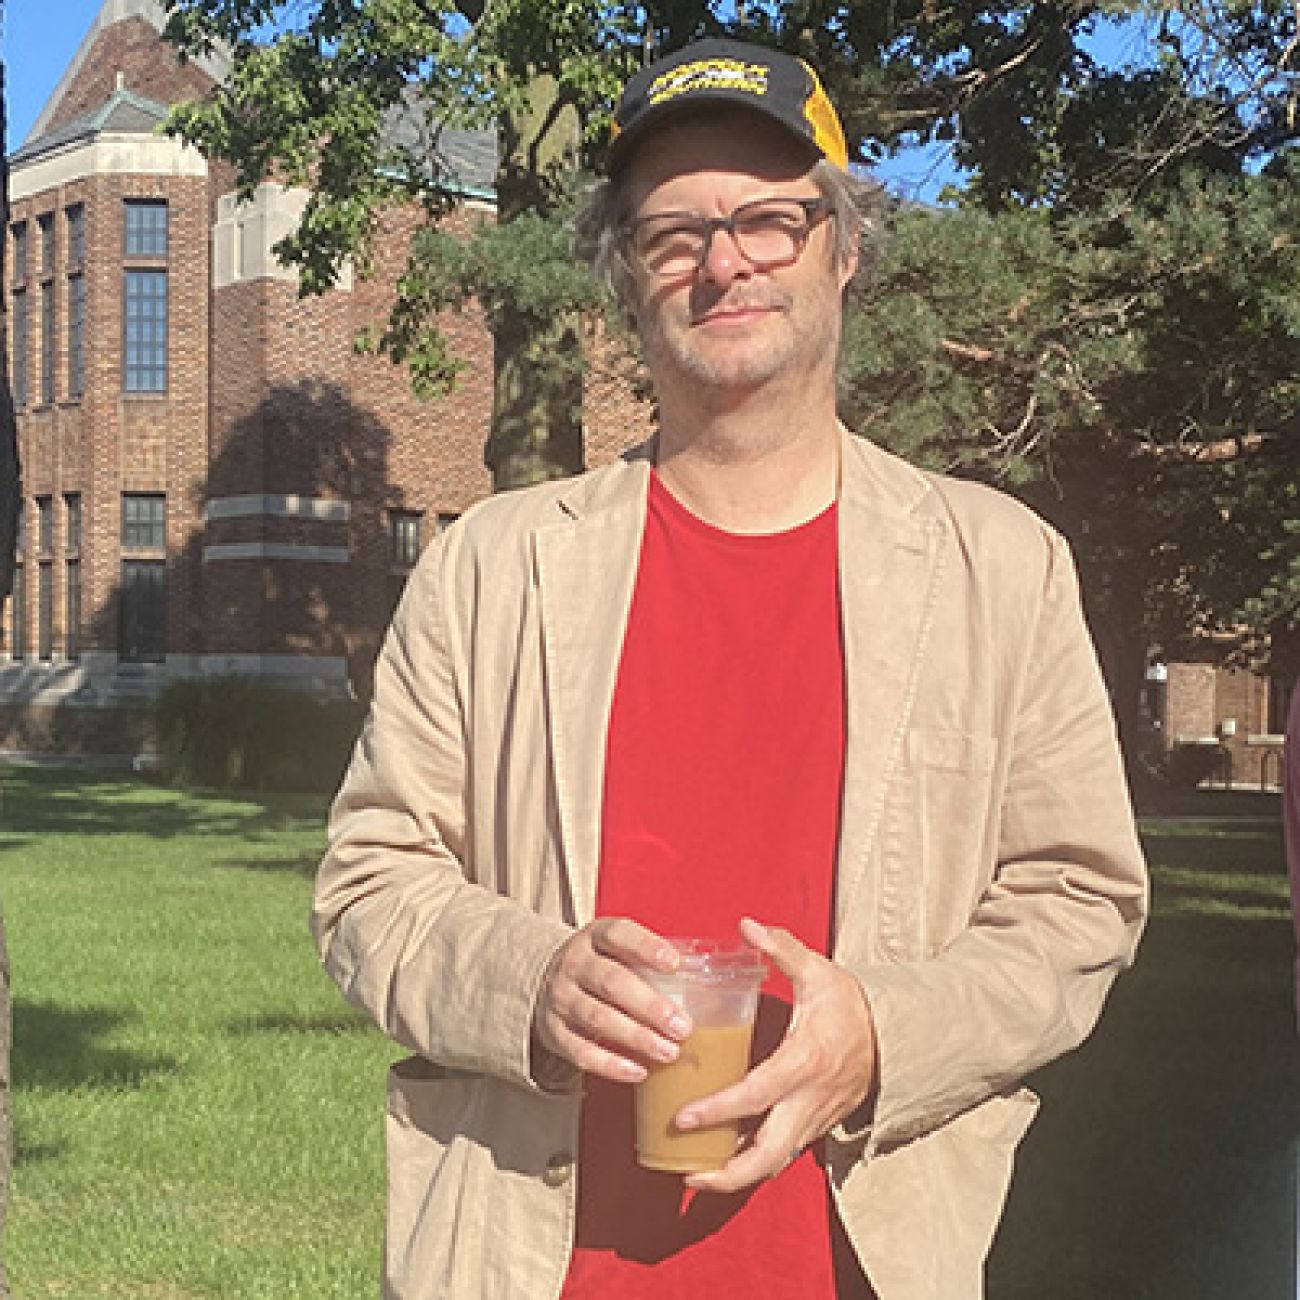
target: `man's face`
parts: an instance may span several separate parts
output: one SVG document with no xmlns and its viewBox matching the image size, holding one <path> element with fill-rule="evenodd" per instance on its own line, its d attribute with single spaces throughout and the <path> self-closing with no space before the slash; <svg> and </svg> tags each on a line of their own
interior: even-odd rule
<svg viewBox="0 0 1300 1300">
<path fill-rule="evenodd" d="M 833 378 L 840 327 L 842 291 L 855 267 L 836 262 L 834 220 L 815 221 L 801 255 L 789 264 L 763 269 L 748 261 L 725 229 L 714 233 L 703 265 L 692 273 L 659 276 L 633 266 L 634 311 L 650 371 L 661 400 L 701 394 L 701 385 L 744 392 L 776 380 L 796 378 L 801 385 L 815 383 L 818 374 Z M 706 117 L 695 115 L 667 124 L 640 146 L 630 162 L 627 180 L 632 219 L 670 212 L 725 218 L 741 205 L 772 197 L 817 198 L 820 191 L 810 175 L 809 154 L 784 131 L 752 112 L 723 110 Z"/>
</svg>

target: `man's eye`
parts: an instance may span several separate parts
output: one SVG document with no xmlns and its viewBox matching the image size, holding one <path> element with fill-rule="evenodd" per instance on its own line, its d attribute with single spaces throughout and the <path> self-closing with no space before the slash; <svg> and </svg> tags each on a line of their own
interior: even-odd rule
<svg viewBox="0 0 1300 1300">
<path fill-rule="evenodd" d="M 799 231 L 804 223 L 804 215 L 802 209 L 782 206 L 762 209 L 745 213 L 737 218 L 735 224 L 741 231 L 759 233 L 773 231 L 782 233 Z"/>
<path fill-rule="evenodd" d="M 701 236 L 698 224 L 684 221 L 652 226 L 642 229 L 642 244 L 649 248 L 671 247 L 681 244 L 697 244 Z"/>
<path fill-rule="evenodd" d="M 697 225 L 684 222 L 669 225 L 649 227 L 642 230 L 639 245 L 640 256 L 650 265 L 659 265 L 679 259 L 693 258 L 697 255 L 701 241 L 701 231 Z"/>
</svg>

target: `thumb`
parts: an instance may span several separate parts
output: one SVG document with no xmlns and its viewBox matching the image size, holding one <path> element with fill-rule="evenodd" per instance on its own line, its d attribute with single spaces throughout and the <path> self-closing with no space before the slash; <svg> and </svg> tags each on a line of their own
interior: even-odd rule
<svg viewBox="0 0 1300 1300">
<path fill-rule="evenodd" d="M 742 938 L 761 953 L 772 960 L 782 972 L 793 981 L 809 950 L 785 928 L 764 925 L 751 917 L 745 917 L 740 920 L 739 928 Z"/>
</svg>

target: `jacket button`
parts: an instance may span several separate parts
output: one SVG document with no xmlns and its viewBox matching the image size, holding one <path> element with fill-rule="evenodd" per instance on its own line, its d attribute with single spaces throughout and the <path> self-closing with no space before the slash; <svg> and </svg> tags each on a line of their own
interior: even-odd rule
<svg viewBox="0 0 1300 1300">
<path fill-rule="evenodd" d="M 545 1185 L 552 1188 L 558 1188 L 564 1185 L 572 1178 L 574 1171 L 574 1161 L 572 1156 L 566 1153 L 557 1153 L 549 1158 L 542 1176 Z"/>
</svg>

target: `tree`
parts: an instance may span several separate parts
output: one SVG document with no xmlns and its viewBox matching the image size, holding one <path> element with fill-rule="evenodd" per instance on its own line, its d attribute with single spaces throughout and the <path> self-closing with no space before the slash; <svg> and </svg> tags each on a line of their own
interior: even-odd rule
<svg viewBox="0 0 1300 1300">
<path fill-rule="evenodd" d="M 234 160 L 245 193 L 273 172 L 312 191 L 300 230 L 280 247 L 285 260 L 299 268 L 305 293 L 327 288 L 350 257 L 364 270 L 379 212 L 396 203 L 419 205 L 424 214 L 392 314 L 373 344 L 410 368 L 417 390 L 432 394 L 454 384 L 458 367 L 437 327 L 436 313 L 475 301 L 483 308 L 494 340 L 494 413 L 485 455 L 499 489 L 572 472 L 582 465 L 581 384 L 577 313 L 594 305 L 594 285 L 573 264 L 558 213 L 571 201 L 590 104 L 608 99 L 626 70 L 633 43 L 622 12 L 579 0 L 551 3 L 420 0 L 358 0 L 353 4 L 169 0 L 169 35 L 191 53 L 223 40 L 234 52 L 232 77 L 209 101 L 176 112 L 175 128 L 205 150 Z M 444 128 L 497 126 L 500 158 L 496 186 L 499 225 L 480 225 L 465 242 L 440 231 L 438 221 L 458 197 L 439 144 Z M 265 42 L 255 40 L 274 19 L 281 24 Z M 391 128 L 399 116 L 409 127 L 400 139 Z"/>
<path fill-rule="evenodd" d="M 877 439 L 921 461 L 992 479 L 1022 496 L 1065 531 L 1078 556 L 1088 608 L 1131 754 L 1147 649 L 1182 654 L 1198 632 L 1244 631 L 1241 654 L 1288 653 L 1300 631 L 1300 474 L 1300 167 L 1282 157 L 1260 176 L 1184 165 L 1138 200 L 1114 191 L 1094 210 L 1059 206 L 903 213 L 867 309 L 855 313 L 849 331 L 847 382 L 859 423 Z"/>
<path fill-rule="evenodd" d="M 431 391 L 455 381 L 455 366 L 437 331 L 436 314 L 475 299 L 484 306 L 495 341 L 496 399 L 488 455 L 498 487 L 569 471 L 581 462 L 576 315 L 593 304 L 591 283 L 572 266 L 562 222 L 580 166 L 597 161 L 613 94 L 647 49 L 673 49 L 698 34 L 736 34 L 810 57 L 842 110 L 853 155 L 865 162 L 911 143 L 947 141 L 961 172 L 951 211 L 902 210 L 875 291 L 848 329 L 846 405 L 864 431 L 910 455 L 1010 485 L 1060 525 L 1073 543 L 1125 731 L 1131 731 L 1146 649 L 1213 626 L 1296 633 L 1300 530 L 1295 515 L 1297 135 L 1300 117 L 1296 12 L 1291 1 L 1139 0 L 850 5 L 824 0 L 665 0 L 635 7 L 580 0 L 359 0 L 288 4 L 283 0 L 170 0 L 172 34 L 189 50 L 219 38 L 235 50 L 235 77 L 210 103 L 177 114 L 177 127 L 203 147 L 235 159 L 246 188 L 274 169 L 313 192 L 302 230 L 283 247 L 309 291 L 327 284 L 347 256 L 363 258 L 378 209 L 397 200 L 422 204 L 426 215 L 390 319 L 374 341 Z M 498 125 L 500 222 L 459 243 L 438 232 L 437 219 L 452 200 L 436 149 L 439 124 Z M 421 146 L 391 147 L 382 128 L 399 106 L 422 122 Z M 254 38 L 292 9 L 297 19 L 262 47 Z M 1103 58 L 1106 37 L 1130 52 Z"/>
<path fill-rule="evenodd" d="M 1076 4 L 967 6 L 937 10 L 925 0 L 847 7 L 818 0 L 732 5 L 704 0 L 664 0 L 641 6 L 577 0 L 167 0 L 169 35 L 189 53 L 223 41 L 233 53 L 233 76 L 209 101 L 178 110 L 172 126 L 201 149 L 233 160 L 246 193 L 272 172 L 311 191 L 303 225 L 280 249 L 310 294 L 329 286 L 349 257 L 364 267 L 378 212 L 396 201 L 422 205 L 425 213 L 392 314 L 371 343 L 410 368 L 417 389 L 435 393 L 455 382 L 457 366 L 437 328 L 437 313 L 475 301 L 484 309 L 494 339 L 495 404 L 487 455 L 498 488 L 572 471 L 581 465 L 581 377 L 575 317 L 595 302 L 591 280 L 574 272 L 567 234 L 556 220 L 569 206 L 580 163 L 598 155 L 613 98 L 628 73 L 650 50 L 674 48 L 698 35 L 734 32 L 811 56 L 826 73 L 863 157 L 907 140 L 956 135 L 958 116 L 1013 74 L 1063 82 L 1057 57 L 1095 11 Z M 496 125 L 501 148 L 497 187 L 500 224 L 460 244 L 438 232 L 437 221 L 456 197 L 438 147 L 442 127 Z M 391 129 L 397 114 L 420 127 L 397 142 Z"/>
</svg>

